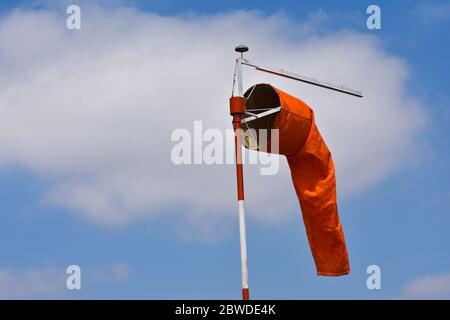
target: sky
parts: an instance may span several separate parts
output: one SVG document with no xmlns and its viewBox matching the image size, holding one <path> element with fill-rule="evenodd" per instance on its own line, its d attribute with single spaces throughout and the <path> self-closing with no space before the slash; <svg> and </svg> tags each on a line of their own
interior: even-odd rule
<svg viewBox="0 0 450 320">
<path fill-rule="evenodd" d="M 274 176 L 260 176 L 258 165 L 245 165 L 245 177 L 250 295 L 256 299 L 450 299 L 450 201 L 449 92 L 450 44 L 443 38 L 450 25 L 450 1 L 342 1 L 338 3 L 315 1 L 7 1 L 0 3 L 0 299 L 239 299 L 241 282 L 238 221 L 235 194 L 235 171 L 233 165 L 174 165 L 171 161 L 171 133 L 178 128 L 192 129 L 195 121 L 203 121 L 204 129 L 215 128 L 224 131 L 232 125 L 227 111 L 235 57 L 234 46 L 243 42 L 251 48 L 246 57 L 253 61 L 353 87 L 365 93 L 361 100 L 245 70 L 245 88 L 256 82 L 269 82 L 303 99 L 314 109 L 318 126 L 330 148 L 336 164 L 339 210 L 350 255 L 351 273 L 343 278 L 317 277 L 286 161 L 281 157 L 280 172 Z M 67 5 L 78 4 L 81 9 L 81 30 L 66 29 Z M 381 30 L 368 30 L 366 8 L 373 3 L 381 8 Z M 82 289 L 66 289 L 67 266 L 80 265 Z M 381 289 L 368 290 L 366 269 L 373 264 L 381 268 Z"/>
</svg>

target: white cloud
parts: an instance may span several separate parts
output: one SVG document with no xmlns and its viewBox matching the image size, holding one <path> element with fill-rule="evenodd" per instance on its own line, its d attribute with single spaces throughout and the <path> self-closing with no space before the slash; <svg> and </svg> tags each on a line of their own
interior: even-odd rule
<svg viewBox="0 0 450 320">
<path fill-rule="evenodd" d="M 415 10 L 415 12 L 424 22 L 431 23 L 442 21 L 450 17 L 450 3 L 445 2 L 436 2 L 432 3 L 428 2 L 429 3 L 424 3 L 418 6 Z"/>
<path fill-rule="evenodd" d="M 164 17 L 131 9 L 106 9 L 82 6 L 82 31 L 65 30 L 65 17 L 50 11 L 16 11 L 0 21 L 0 167 L 20 166 L 47 179 L 50 184 L 44 199 L 50 204 L 70 208 L 100 225 L 122 225 L 139 218 L 175 212 L 174 219 L 180 217 L 199 224 L 235 213 L 235 179 L 233 166 L 173 166 L 170 160 L 170 134 L 174 128 L 192 128 L 194 120 L 203 120 L 205 128 L 230 128 L 228 105 L 234 59 L 233 47 L 243 42 L 251 47 L 247 57 L 263 64 L 278 66 L 317 78 L 345 84 L 365 92 L 365 98 L 357 99 L 252 72 L 244 73 L 247 87 L 256 82 L 270 82 L 306 101 L 316 110 L 318 124 L 334 155 L 337 168 L 339 197 L 366 190 L 406 163 L 419 148 L 417 141 L 423 120 L 423 107 L 407 89 L 408 69 L 404 61 L 385 52 L 381 43 L 376 38 L 352 32 L 336 32 L 325 37 L 315 36 L 305 22 L 296 23 L 281 14 L 266 16 L 257 12 L 242 11 L 217 15 Z M 280 173 L 276 176 L 261 177 L 256 166 L 246 166 L 246 192 L 250 215 L 261 219 L 278 220 L 286 214 L 300 214 L 285 161 Z"/>
<path fill-rule="evenodd" d="M 52 268 L 29 268 L 17 271 L 15 270 L 0 269 L 0 299 L 29 299 L 37 297 L 42 298 L 53 298 L 59 296 L 64 293 L 66 289 L 65 280 L 66 275 L 64 269 Z"/>
<path fill-rule="evenodd" d="M 99 284 L 108 283 L 113 283 L 120 284 L 125 282 L 131 278 L 134 274 L 134 270 L 131 266 L 127 264 L 122 262 L 118 262 L 110 265 L 104 266 L 97 266 L 92 268 L 88 268 L 85 274 L 88 278 L 87 282 L 91 282 Z"/>
<path fill-rule="evenodd" d="M 66 284 L 67 277 L 66 268 L 53 266 L 51 267 L 32 267 L 21 269 L 10 269 L 0 268 L 0 299 L 41 299 L 68 298 L 70 293 L 77 293 L 67 289 Z M 81 293 L 106 285 L 119 285 L 124 283 L 134 275 L 134 269 L 129 265 L 122 262 L 118 262 L 102 266 L 81 266 L 81 281 L 82 289 Z"/>
<path fill-rule="evenodd" d="M 128 280 L 133 274 L 133 270 L 129 265 L 122 263 L 117 263 L 113 265 L 112 264 L 111 271 L 113 277 L 116 281 L 121 282 Z"/>
<path fill-rule="evenodd" d="M 400 298 L 407 299 L 415 299 L 438 298 L 450 298 L 450 272 L 448 273 L 432 274 L 417 278 L 411 281 L 404 289 L 403 294 Z"/>
</svg>

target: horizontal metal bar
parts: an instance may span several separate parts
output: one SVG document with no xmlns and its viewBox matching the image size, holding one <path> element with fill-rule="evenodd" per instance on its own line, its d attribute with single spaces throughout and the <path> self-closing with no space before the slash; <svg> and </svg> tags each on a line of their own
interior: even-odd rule
<svg viewBox="0 0 450 320">
<path fill-rule="evenodd" d="M 245 59 L 241 59 L 241 64 L 249 66 L 255 68 L 256 70 L 284 77 L 302 82 L 309 84 L 343 93 L 358 97 L 363 97 L 362 92 L 346 87 L 342 85 L 337 85 L 326 82 L 321 81 L 311 78 L 286 71 L 282 69 L 278 70 L 266 67 L 259 66 L 252 63 Z"/>
<path fill-rule="evenodd" d="M 241 120 L 241 124 L 247 123 L 260 118 L 276 113 L 280 111 L 281 109 L 281 107 L 277 107 L 267 111 L 263 112 L 258 114 L 257 115 L 248 117 Z"/>
<path fill-rule="evenodd" d="M 273 109 L 273 107 L 269 108 L 263 108 L 251 109 L 251 111 L 265 111 Z"/>
</svg>

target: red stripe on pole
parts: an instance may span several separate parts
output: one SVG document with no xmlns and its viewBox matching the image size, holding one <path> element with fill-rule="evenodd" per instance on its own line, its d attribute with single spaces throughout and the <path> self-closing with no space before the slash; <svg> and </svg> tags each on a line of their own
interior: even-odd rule
<svg viewBox="0 0 450 320">
<path fill-rule="evenodd" d="M 247 288 L 243 288 L 242 291 L 242 298 L 243 300 L 247 300 L 251 299 L 249 297 L 249 289 Z"/>
<path fill-rule="evenodd" d="M 236 164 L 237 186 L 237 190 L 238 200 L 244 200 L 244 185 L 243 178 L 242 155 L 242 149 L 240 139 L 240 132 L 241 116 L 239 115 L 234 115 L 233 118 L 233 126 L 235 134 L 235 142 Z"/>
</svg>

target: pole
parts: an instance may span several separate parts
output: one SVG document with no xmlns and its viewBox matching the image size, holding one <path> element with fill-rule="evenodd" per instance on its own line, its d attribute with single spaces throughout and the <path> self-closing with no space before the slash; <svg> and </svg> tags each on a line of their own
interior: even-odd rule
<svg viewBox="0 0 450 320">
<path fill-rule="evenodd" d="M 232 96 L 230 99 L 230 114 L 233 118 L 233 127 L 235 138 L 235 152 L 236 166 L 237 188 L 238 207 L 239 219 L 240 246 L 241 260 L 242 284 L 242 300 L 249 300 L 248 270 L 247 259 L 246 231 L 245 218 L 244 193 L 244 186 L 241 139 L 241 120 L 245 114 L 245 100 L 243 96 L 242 74 L 241 65 L 242 53 L 247 51 L 249 49 L 243 46 L 238 46 L 236 51 L 241 53 L 241 58 L 236 61 L 238 88 L 238 96 Z"/>
<path fill-rule="evenodd" d="M 247 257 L 246 234 L 244 196 L 243 168 L 242 159 L 242 149 L 240 139 L 240 131 L 241 115 L 233 115 L 233 128 L 235 132 L 235 142 L 236 164 L 237 188 L 239 221 L 240 241 L 241 261 L 242 283 L 242 294 L 243 300 L 249 300 L 248 272 Z"/>
<path fill-rule="evenodd" d="M 241 116 L 237 115 L 233 117 L 233 126 L 235 133 L 236 166 L 237 184 L 238 207 L 239 213 L 239 222 L 240 240 L 241 260 L 242 282 L 242 294 L 243 300 L 249 300 L 248 274 L 247 257 L 246 234 L 244 196 L 243 167 L 242 160 L 242 149 L 240 139 L 240 128 Z"/>
</svg>

